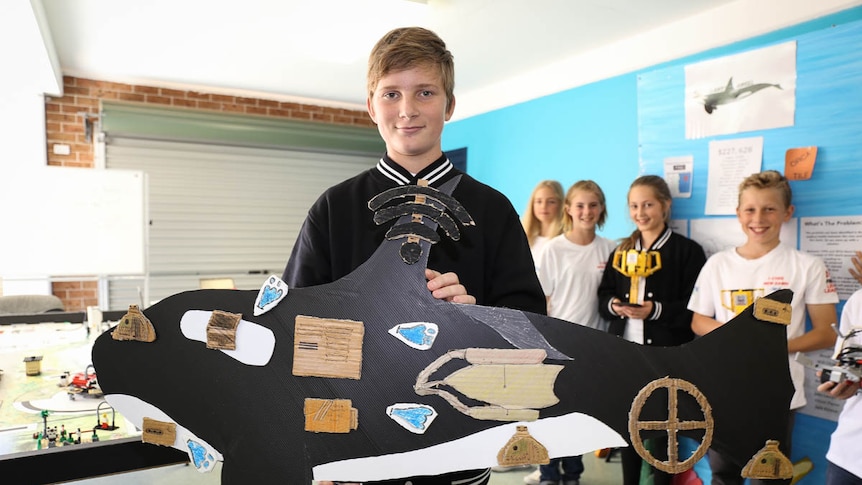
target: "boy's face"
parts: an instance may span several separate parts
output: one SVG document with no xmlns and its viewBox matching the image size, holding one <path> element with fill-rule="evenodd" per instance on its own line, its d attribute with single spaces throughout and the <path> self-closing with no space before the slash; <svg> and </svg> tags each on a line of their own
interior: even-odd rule
<svg viewBox="0 0 862 485">
<path fill-rule="evenodd" d="M 766 188 L 762 189 L 750 187 L 743 190 L 741 194 L 737 214 L 742 230 L 746 234 L 748 242 L 765 245 L 777 245 L 780 241 L 780 233 L 783 223 L 790 220 L 794 210 L 793 206 L 788 207 L 784 205 L 781 190 L 772 188 Z"/>
<path fill-rule="evenodd" d="M 367 101 L 368 111 L 386 144 L 388 156 L 409 170 L 417 172 L 434 161 L 442 154 L 441 143 L 441 135 L 445 121 L 449 120 L 454 109 L 454 98 L 447 110 L 447 100 L 439 70 L 435 66 L 421 65 L 406 70 L 388 73 L 380 79 L 372 96 Z"/>
</svg>

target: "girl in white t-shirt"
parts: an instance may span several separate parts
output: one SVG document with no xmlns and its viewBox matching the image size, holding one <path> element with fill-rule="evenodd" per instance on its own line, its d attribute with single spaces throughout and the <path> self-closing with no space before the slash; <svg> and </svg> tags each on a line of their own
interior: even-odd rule
<svg viewBox="0 0 862 485">
<path fill-rule="evenodd" d="M 606 331 L 607 323 L 598 313 L 598 286 L 608 259 L 616 246 L 615 242 L 597 235 L 595 230 L 604 226 L 607 216 L 604 193 L 598 184 L 590 180 L 583 180 L 574 184 L 567 192 L 564 205 L 564 234 L 549 240 L 537 262 L 539 278 L 548 302 L 548 315 L 601 330 Z"/>
<path fill-rule="evenodd" d="M 548 315 L 605 331 L 607 324 L 598 313 L 598 288 L 606 262 L 617 244 L 596 234 L 596 227 L 601 228 L 607 218 L 605 196 L 599 185 L 590 180 L 583 180 L 574 184 L 567 192 L 564 207 L 564 233 L 550 240 L 539 257 L 537 264 L 537 272 L 548 302 Z M 584 468 L 581 456 L 550 459 L 550 464 L 540 466 L 540 484 L 577 484 Z"/>
</svg>

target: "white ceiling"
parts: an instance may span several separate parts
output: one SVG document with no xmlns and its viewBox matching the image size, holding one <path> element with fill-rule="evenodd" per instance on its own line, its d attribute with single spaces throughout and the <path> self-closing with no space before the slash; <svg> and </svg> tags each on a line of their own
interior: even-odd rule
<svg viewBox="0 0 862 485">
<path fill-rule="evenodd" d="M 364 108 L 366 55 L 378 38 L 392 27 L 420 24 L 436 31 L 446 42 L 456 59 L 456 95 L 461 116 L 482 112 L 687 55 L 853 6 L 861 0 L 295 0 L 29 0 L 36 6 L 41 4 L 53 47 L 63 75 L 209 92 L 311 102 L 351 108 Z"/>
</svg>

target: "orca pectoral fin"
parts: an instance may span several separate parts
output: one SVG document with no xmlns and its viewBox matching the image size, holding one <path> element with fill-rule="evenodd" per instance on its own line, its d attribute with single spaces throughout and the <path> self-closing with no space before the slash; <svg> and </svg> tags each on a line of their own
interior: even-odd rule
<svg viewBox="0 0 862 485">
<path fill-rule="evenodd" d="M 517 348 L 528 349 L 541 349 L 546 350 L 548 359 L 563 360 L 571 360 L 571 358 L 553 347 L 536 328 L 523 311 L 509 309 L 486 307 L 478 305 L 454 304 L 459 311 L 473 319 L 485 324 L 497 332 L 508 341 Z"/>
</svg>

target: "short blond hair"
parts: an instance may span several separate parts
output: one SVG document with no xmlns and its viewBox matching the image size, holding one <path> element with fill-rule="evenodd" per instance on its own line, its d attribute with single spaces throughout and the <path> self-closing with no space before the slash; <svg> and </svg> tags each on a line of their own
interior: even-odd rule
<svg viewBox="0 0 862 485">
<path fill-rule="evenodd" d="M 435 32 L 419 27 L 404 27 L 392 30 L 383 36 L 372 49 L 368 60 L 367 80 L 368 98 L 372 98 L 380 80 L 389 73 L 402 71 L 419 66 L 430 66 L 439 68 L 444 91 L 447 99 L 447 110 L 451 109 L 454 98 L 454 60 L 452 55 L 441 38 Z"/>
<path fill-rule="evenodd" d="M 785 208 L 789 208 L 792 204 L 792 191 L 787 178 L 777 171 L 773 170 L 768 170 L 762 172 L 753 174 L 745 178 L 739 185 L 738 204 L 741 203 L 741 196 L 743 191 L 749 188 L 764 189 L 776 189 L 780 192 Z"/>
</svg>

